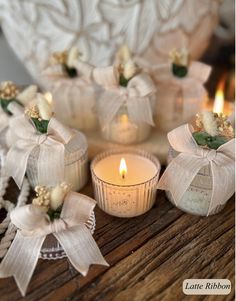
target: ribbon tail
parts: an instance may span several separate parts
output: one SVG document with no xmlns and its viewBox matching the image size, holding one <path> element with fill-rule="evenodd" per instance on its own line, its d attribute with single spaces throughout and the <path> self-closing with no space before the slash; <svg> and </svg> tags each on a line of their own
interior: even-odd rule
<svg viewBox="0 0 236 301">
<path fill-rule="evenodd" d="M 212 161 L 211 163 L 212 179 L 212 193 L 211 200 L 207 215 L 213 213 L 218 206 L 225 204 L 228 199 L 234 194 L 235 188 L 235 170 L 234 163 L 219 166 Z"/>
<path fill-rule="evenodd" d="M 20 291 L 23 296 L 25 296 L 27 288 L 31 278 L 36 266 L 41 248 L 44 241 L 45 237 L 32 237 L 34 236 L 26 237 L 22 236 L 20 232 L 18 231 L 6 255 L 1 263 L 0 268 L 0 277 L 3 278 L 14 276 L 15 280 Z"/>
<path fill-rule="evenodd" d="M 76 270 L 80 272 L 84 276 L 86 276 L 88 271 L 91 264 L 98 264 L 102 265 L 109 266 L 108 264 L 102 255 L 96 243 L 91 234 L 89 229 L 83 224 L 58 233 L 54 233 L 55 236 L 60 243 L 67 255 L 69 260 Z"/>
<path fill-rule="evenodd" d="M 152 114 L 152 110 L 150 102 L 148 97 L 141 97 L 143 98 L 137 97 L 132 97 L 131 99 L 127 101 L 128 114 L 129 114 L 130 119 L 135 121 L 138 122 L 143 122 L 153 126 L 155 125 L 153 119 Z"/>
<path fill-rule="evenodd" d="M 98 102 L 98 115 L 102 126 L 104 126 L 110 123 L 114 118 L 116 114 L 124 102 L 123 98 L 118 94 L 114 93 L 115 92 L 106 91 L 101 97 Z"/>
<path fill-rule="evenodd" d="M 48 142 L 40 145 L 40 150 L 37 164 L 38 174 L 38 184 L 41 185 L 48 185 L 49 182 L 52 185 L 56 185 L 64 180 L 64 149 L 65 149 L 64 145 L 60 143 L 55 141 L 56 140 L 50 141 L 48 139 Z"/>
<path fill-rule="evenodd" d="M 185 153 L 181 153 L 175 158 L 171 161 L 158 183 L 157 188 L 162 190 L 166 190 L 170 191 L 176 205 L 177 206 L 196 175 L 203 166 L 208 164 L 208 160 L 207 162 L 201 158 L 194 157 L 191 155 Z"/>
<path fill-rule="evenodd" d="M 7 154 L 6 161 L 6 175 L 11 176 L 14 180 L 18 187 L 21 188 L 25 174 L 27 167 L 28 159 L 32 151 L 35 147 L 35 145 L 25 144 L 23 142 L 21 146 L 21 142 L 20 140 L 11 148 L 10 148 Z"/>
</svg>

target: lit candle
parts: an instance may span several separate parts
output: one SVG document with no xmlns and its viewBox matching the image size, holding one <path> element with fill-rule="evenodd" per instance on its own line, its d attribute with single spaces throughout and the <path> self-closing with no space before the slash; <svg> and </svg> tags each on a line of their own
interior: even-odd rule
<svg viewBox="0 0 236 301">
<path fill-rule="evenodd" d="M 155 157 L 150 154 L 140 150 L 118 150 L 105 152 L 97 156 L 93 161 L 91 167 L 95 196 L 96 199 L 100 208 L 109 214 L 121 217 L 131 217 L 143 214 L 151 208 L 155 201 L 156 187 L 160 171 L 160 163 Z"/>
<path fill-rule="evenodd" d="M 140 142 L 146 139 L 149 135 L 151 130 L 151 126 L 145 123 L 139 122 L 134 122 L 130 120 L 127 114 L 122 114 L 120 115 L 119 115 L 115 118 L 108 124 L 102 128 L 102 135 L 106 140 L 122 144 L 130 144 Z"/>
<path fill-rule="evenodd" d="M 221 81 L 219 84 L 216 92 L 214 101 L 209 100 L 204 104 L 203 109 L 204 110 L 208 111 L 212 111 L 216 113 L 222 113 L 227 116 L 229 116 L 233 113 L 234 109 L 234 103 L 232 102 L 226 101 L 224 98 L 224 81 Z"/>
</svg>

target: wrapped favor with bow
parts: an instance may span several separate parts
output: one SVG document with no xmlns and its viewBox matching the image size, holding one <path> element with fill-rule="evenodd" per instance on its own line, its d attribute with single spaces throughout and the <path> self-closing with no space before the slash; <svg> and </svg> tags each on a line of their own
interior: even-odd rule
<svg viewBox="0 0 236 301">
<path fill-rule="evenodd" d="M 16 142 L 12 145 L 7 154 L 6 163 L 6 173 L 13 178 L 18 186 L 21 187 L 26 172 L 32 188 L 38 185 L 55 185 L 63 180 L 72 185 L 73 190 L 79 190 L 86 184 L 88 175 L 87 156 L 87 142 L 85 136 L 81 133 L 65 126 L 53 117 L 53 111 L 50 102 L 46 99 L 44 95 L 38 93 L 34 101 L 25 108 L 25 113 L 15 118 L 11 122 L 11 126 L 18 138 Z"/>
<path fill-rule="evenodd" d="M 154 126 L 153 116 L 153 112 L 150 100 L 151 95 L 155 92 L 155 87 L 149 75 L 141 71 L 139 68 L 130 57 L 125 57 L 122 62 L 117 63 L 113 66 L 98 68 L 94 68 L 93 73 L 94 81 L 102 87 L 103 91 L 102 91 L 98 101 L 98 113 L 102 136 L 107 140 L 123 144 L 138 143 L 148 138 L 152 126 Z"/>
<path fill-rule="evenodd" d="M 192 118 L 200 111 L 207 96 L 207 92 L 203 84 L 207 81 L 211 71 L 211 67 L 203 63 L 196 61 L 190 61 L 188 50 L 185 48 L 179 50 L 174 49 L 170 54 L 170 61 L 168 62 L 156 65 L 151 65 L 145 60 L 141 58 L 136 58 L 137 62 L 150 74 L 157 86 L 156 107 L 154 113 L 156 126 L 162 130 L 167 132 L 177 127 L 186 122 L 191 122 Z"/>
<path fill-rule="evenodd" d="M 32 204 L 19 207 L 13 210 L 10 215 L 12 223 L 18 228 L 16 235 L 8 251 L 0 265 L 0 277 L 3 278 L 13 276 L 22 295 L 25 296 L 27 288 L 37 264 L 38 258 L 42 256 L 46 246 L 48 249 L 48 240 L 53 238 L 58 244 L 74 268 L 85 277 L 91 264 L 96 264 L 108 266 L 107 262 L 103 257 L 92 235 L 95 225 L 94 209 L 96 202 L 92 199 L 84 195 L 71 191 L 66 183 L 62 183 L 54 187 L 48 187 L 42 186 L 36 187 L 37 197 L 33 200 Z M 51 248 L 52 256 L 55 252 L 55 248 Z"/>
<path fill-rule="evenodd" d="M 197 131 L 193 127 L 187 124 L 181 126 L 168 133 L 168 139 L 171 147 L 169 157 L 169 163 L 158 184 L 158 189 L 162 189 L 167 191 L 167 195 L 171 202 L 179 208 L 189 213 L 199 215 L 206 216 L 214 214 L 220 211 L 224 206 L 229 198 L 234 194 L 235 188 L 235 141 L 233 129 L 231 125 L 223 115 L 210 112 L 204 112 L 198 116 L 197 123 Z"/>
<path fill-rule="evenodd" d="M 32 100 L 36 94 L 37 90 L 37 86 L 32 85 L 28 87 L 21 91 L 14 83 L 9 81 L 5 81 L 0 84 L 0 143 L 5 149 L 9 148 L 14 142 L 17 138 L 13 130 L 12 132 L 10 126 L 10 121 L 24 112 L 24 106 L 28 104 Z"/>
<path fill-rule="evenodd" d="M 99 89 L 92 79 L 92 74 L 93 66 L 86 62 L 86 57 L 75 47 L 73 47 L 67 51 L 53 53 L 42 73 L 42 78 L 41 78 L 43 87 L 51 92 L 54 100 L 54 106 L 55 116 L 58 120 L 71 127 L 85 131 L 94 130 L 98 124 L 96 110 L 96 100 Z"/>
</svg>

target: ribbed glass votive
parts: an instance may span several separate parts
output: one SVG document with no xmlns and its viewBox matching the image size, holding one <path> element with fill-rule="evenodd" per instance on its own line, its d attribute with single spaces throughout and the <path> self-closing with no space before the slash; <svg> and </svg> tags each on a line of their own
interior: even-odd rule
<svg viewBox="0 0 236 301">
<path fill-rule="evenodd" d="M 101 122 L 100 128 L 101 126 L 101 134 L 103 138 L 109 141 L 120 144 L 126 145 L 128 144 L 139 143 L 145 140 L 150 136 L 152 127 L 148 124 L 143 122 L 136 122 L 129 119 L 127 108 L 124 104 L 118 111 L 115 116 L 113 120 L 108 124 L 104 125 Z"/>
<path fill-rule="evenodd" d="M 91 165 L 92 178 L 95 196 L 98 206 L 107 213 L 119 217 L 132 217 L 140 215 L 151 209 L 155 201 L 156 193 L 156 188 L 159 176 L 161 166 L 157 158 L 150 154 L 142 150 L 128 149 L 116 149 L 110 151 L 104 152 L 95 157 Z M 119 168 L 121 159 L 125 160 L 127 167 L 127 174 L 123 176 L 119 174 Z"/>
<path fill-rule="evenodd" d="M 71 190 L 78 191 L 87 183 L 88 177 L 88 166 L 87 141 L 85 137 L 81 132 L 77 132 L 73 139 L 65 146 L 65 154 L 64 163 L 65 167 L 64 171 L 65 175 L 64 181 L 72 186 Z M 27 169 L 27 173 L 28 179 L 32 187 L 39 185 L 37 163 L 38 165 L 39 148 L 35 148 L 35 150 L 31 154 L 28 161 Z M 48 170 L 50 170 L 51 166 L 47 166 Z M 49 182 L 48 185 L 52 185 Z"/>
</svg>

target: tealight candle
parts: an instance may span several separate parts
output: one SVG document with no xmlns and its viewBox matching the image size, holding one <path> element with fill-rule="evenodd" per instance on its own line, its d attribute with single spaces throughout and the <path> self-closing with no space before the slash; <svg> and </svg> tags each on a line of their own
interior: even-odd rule
<svg viewBox="0 0 236 301">
<path fill-rule="evenodd" d="M 109 214 L 120 217 L 132 217 L 140 215 L 148 211 L 153 205 L 155 201 L 156 189 L 160 171 L 160 162 L 152 155 L 142 150 L 118 149 L 112 151 L 108 151 L 98 155 L 92 162 L 91 167 L 92 177 L 96 201 L 97 201 L 100 208 Z"/>
</svg>

